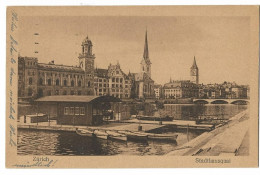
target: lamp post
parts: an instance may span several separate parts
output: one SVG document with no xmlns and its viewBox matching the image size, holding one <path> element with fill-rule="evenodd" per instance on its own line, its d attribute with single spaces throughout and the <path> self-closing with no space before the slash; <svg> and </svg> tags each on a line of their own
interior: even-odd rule
<svg viewBox="0 0 260 175">
<path fill-rule="evenodd" d="M 118 102 L 118 123 L 120 120 L 120 102 Z"/>
<path fill-rule="evenodd" d="M 38 126 L 38 101 L 37 103 L 37 111 L 36 116 L 37 124 Z"/>
</svg>

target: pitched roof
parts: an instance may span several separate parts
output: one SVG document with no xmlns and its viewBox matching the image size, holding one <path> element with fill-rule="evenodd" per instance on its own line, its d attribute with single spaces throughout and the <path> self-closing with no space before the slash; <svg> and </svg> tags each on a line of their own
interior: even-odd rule
<svg viewBox="0 0 260 175">
<path fill-rule="evenodd" d="M 94 74 L 98 77 L 107 77 L 108 75 L 108 71 L 109 70 L 105 69 L 96 68 L 94 73 L 96 73 Z"/>
<path fill-rule="evenodd" d="M 61 71 L 65 71 L 80 72 L 80 73 L 82 72 L 83 74 L 84 70 L 79 67 L 74 66 L 60 65 L 54 64 L 38 63 L 38 68 L 41 69 L 53 70 L 57 71 L 57 70 Z"/>
<path fill-rule="evenodd" d="M 92 96 L 74 95 L 56 95 L 54 96 L 47 96 L 39 98 L 36 100 L 34 101 L 41 102 L 87 102 L 85 103 L 89 102 L 93 103 L 98 102 L 118 102 L 122 101 L 118 98 L 111 96 Z"/>
</svg>

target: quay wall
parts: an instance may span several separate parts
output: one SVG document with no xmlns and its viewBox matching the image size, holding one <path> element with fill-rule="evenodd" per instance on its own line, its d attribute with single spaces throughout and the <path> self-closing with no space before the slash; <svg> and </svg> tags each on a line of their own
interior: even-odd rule
<svg viewBox="0 0 260 175">
<path fill-rule="evenodd" d="M 239 149 L 239 147 L 242 143 L 243 139 L 246 134 L 248 130 L 248 121 L 249 110 L 247 109 L 234 116 L 224 123 L 219 125 L 213 130 L 209 132 L 205 132 L 199 136 L 188 142 L 183 145 L 178 146 L 176 149 L 167 154 L 169 156 L 184 156 L 205 155 L 210 156 L 214 155 L 218 155 L 222 153 L 229 153 L 235 155 L 236 153 L 235 151 Z M 230 133 L 235 133 L 235 135 L 228 139 L 226 137 L 230 136 L 229 132 Z"/>
</svg>

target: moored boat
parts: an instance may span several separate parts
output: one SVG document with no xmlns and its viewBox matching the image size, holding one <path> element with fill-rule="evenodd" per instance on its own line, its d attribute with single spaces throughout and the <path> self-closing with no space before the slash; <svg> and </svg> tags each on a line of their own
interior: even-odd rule
<svg viewBox="0 0 260 175">
<path fill-rule="evenodd" d="M 112 140 L 127 141 L 127 136 L 125 134 L 119 133 L 115 131 L 109 131 L 109 130 L 105 132 L 108 134 L 108 138 Z"/>
<path fill-rule="evenodd" d="M 147 142 L 148 136 L 145 134 L 132 132 L 130 131 L 119 131 L 119 133 L 125 134 L 127 136 L 127 140 L 139 141 L 146 142 Z"/>
<path fill-rule="evenodd" d="M 108 133 L 107 135 L 106 131 L 102 130 L 95 130 L 94 133 L 94 135 L 98 138 L 107 140 L 108 138 Z"/>
<path fill-rule="evenodd" d="M 176 140 L 178 136 L 178 134 L 155 134 L 149 133 L 148 135 L 148 139 L 151 140 L 166 141 L 176 141 Z"/>
<path fill-rule="evenodd" d="M 92 134 L 94 134 L 93 131 L 94 130 L 86 129 L 81 128 L 83 129 L 76 128 L 76 132 L 78 135 L 91 137 L 95 136 Z"/>
<path fill-rule="evenodd" d="M 162 117 L 154 116 L 137 116 L 136 118 L 140 120 L 156 121 L 171 121 L 175 118 L 167 116 Z"/>
<path fill-rule="evenodd" d="M 147 133 L 138 132 L 134 132 L 132 133 L 145 135 L 147 136 L 149 140 L 168 141 L 176 141 L 176 140 L 178 136 L 178 134 L 163 134 Z"/>
</svg>

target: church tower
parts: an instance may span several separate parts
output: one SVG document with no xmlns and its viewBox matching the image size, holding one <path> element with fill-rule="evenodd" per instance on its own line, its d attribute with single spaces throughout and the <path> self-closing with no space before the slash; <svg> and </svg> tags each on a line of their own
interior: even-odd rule
<svg viewBox="0 0 260 175">
<path fill-rule="evenodd" d="M 91 41 L 87 36 L 83 41 L 81 47 L 82 45 L 82 52 L 83 53 L 79 54 L 79 65 L 85 72 L 84 86 L 86 90 L 86 95 L 94 95 L 94 62 L 95 56 L 96 55 L 92 54 L 92 48 L 93 46 Z"/>
<path fill-rule="evenodd" d="M 144 49 L 143 58 L 140 64 L 141 64 L 141 72 L 145 72 L 151 79 L 151 64 L 152 64 L 149 58 L 148 42 L 147 35 L 147 29 L 146 31 L 145 38 L 145 42 Z"/>
<path fill-rule="evenodd" d="M 196 83 L 194 84 L 199 84 L 199 69 L 196 63 L 196 60 L 194 55 L 194 59 L 192 67 L 190 69 L 191 82 Z"/>
</svg>

